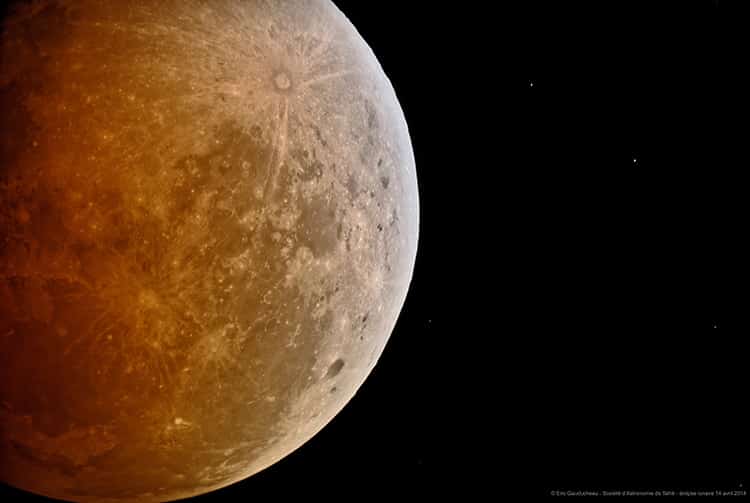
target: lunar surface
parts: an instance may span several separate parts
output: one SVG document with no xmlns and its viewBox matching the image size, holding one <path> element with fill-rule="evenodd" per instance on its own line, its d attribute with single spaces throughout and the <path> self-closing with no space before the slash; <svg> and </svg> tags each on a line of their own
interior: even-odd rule
<svg viewBox="0 0 750 503">
<path fill-rule="evenodd" d="M 0 52 L 0 478 L 11 485 L 51 497 L 80 501 L 164 501 L 200 494 L 248 477 L 292 452 L 322 428 L 349 401 L 378 360 L 400 313 L 413 271 L 418 235 L 418 198 L 414 160 L 406 123 L 393 89 L 371 50 L 341 12 L 328 0 L 40 0 L 15 3 L 3 20 Z"/>
</svg>

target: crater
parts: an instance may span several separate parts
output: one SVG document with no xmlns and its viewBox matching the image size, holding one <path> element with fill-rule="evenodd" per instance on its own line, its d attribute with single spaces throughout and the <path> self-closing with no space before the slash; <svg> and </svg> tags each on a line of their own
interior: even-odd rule
<svg viewBox="0 0 750 503">
<path fill-rule="evenodd" d="M 345 365 L 345 361 L 343 359 L 339 358 L 332 363 L 328 369 L 326 376 L 329 379 L 337 376 L 341 371 Z"/>
<path fill-rule="evenodd" d="M 278 90 L 282 91 L 286 91 L 290 89 L 292 85 L 292 81 L 290 75 L 285 71 L 280 71 L 273 77 L 274 84 Z"/>
</svg>

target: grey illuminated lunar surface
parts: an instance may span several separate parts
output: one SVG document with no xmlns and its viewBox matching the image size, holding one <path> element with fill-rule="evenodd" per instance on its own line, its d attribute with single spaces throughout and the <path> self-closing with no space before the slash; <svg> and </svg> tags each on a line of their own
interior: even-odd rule
<svg viewBox="0 0 750 503">
<path fill-rule="evenodd" d="M 237 0 L 44 0 L 18 3 L 5 18 L 0 46 L 0 476 L 8 484 L 52 497 L 84 501 L 162 501 L 204 493 L 252 475 L 290 453 L 317 432 L 350 400 L 380 357 L 403 304 L 414 267 L 418 232 L 418 199 L 414 159 L 405 120 L 392 87 L 371 50 L 341 12 L 328 0 L 241 1 Z"/>
</svg>

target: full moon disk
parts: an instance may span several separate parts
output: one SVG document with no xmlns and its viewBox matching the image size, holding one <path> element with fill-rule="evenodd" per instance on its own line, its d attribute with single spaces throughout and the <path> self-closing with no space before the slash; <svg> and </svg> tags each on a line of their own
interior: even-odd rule
<svg viewBox="0 0 750 503">
<path fill-rule="evenodd" d="M 378 360 L 403 304 L 414 266 L 418 232 L 418 198 L 414 160 L 406 123 L 392 87 L 370 49 L 342 13 L 328 0 L 40 0 L 17 2 L 3 21 L 0 49 L 0 479 L 18 487 L 53 497 L 78 501 L 171 500 L 207 492 L 252 475 L 287 455 L 320 430 L 351 398 Z"/>
</svg>

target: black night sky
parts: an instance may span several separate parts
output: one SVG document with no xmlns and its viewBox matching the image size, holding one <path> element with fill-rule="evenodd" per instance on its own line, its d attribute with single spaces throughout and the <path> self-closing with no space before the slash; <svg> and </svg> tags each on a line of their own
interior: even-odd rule
<svg viewBox="0 0 750 503">
<path fill-rule="evenodd" d="M 748 482 L 746 389 L 747 359 L 741 342 L 748 334 L 747 170 L 748 166 L 748 3 L 718 1 L 638 1 L 382 2 L 335 1 L 372 47 L 393 83 L 410 126 L 419 175 L 421 214 L 420 246 L 414 279 L 403 313 L 378 366 L 352 401 L 320 434 L 287 458 L 247 480 L 195 501 L 324 500 L 390 499 L 477 501 L 515 495 L 549 495 L 554 491 L 739 490 Z M 0 500 L 35 501 L 43 500 L 3 487 Z"/>
</svg>

